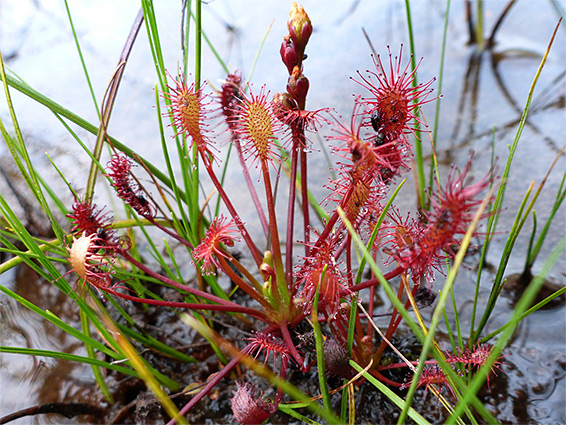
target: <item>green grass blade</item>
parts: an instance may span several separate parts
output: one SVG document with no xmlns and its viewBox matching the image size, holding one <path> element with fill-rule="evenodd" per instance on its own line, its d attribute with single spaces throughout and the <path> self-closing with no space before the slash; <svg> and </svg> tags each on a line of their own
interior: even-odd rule
<svg viewBox="0 0 566 425">
<path fill-rule="evenodd" d="M 201 86 L 202 59 L 202 0 L 195 0 L 195 55 L 194 59 L 195 63 L 195 89 L 199 90 Z"/>
<path fill-rule="evenodd" d="M 101 115 L 91 81 L 86 64 L 74 25 L 70 10 L 69 5 L 67 0 L 65 0 L 65 6 L 70 25 L 75 43 L 77 50 L 87 82 L 98 117 L 101 118 Z"/>
<path fill-rule="evenodd" d="M 94 365 L 98 367 L 102 367 L 122 373 L 129 376 L 139 378 L 138 373 L 134 370 L 115 364 L 96 359 L 62 352 L 18 347 L 10 347 L 0 346 L 0 353 L 7 353 L 46 357 Z"/>
<path fill-rule="evenodd" d="M 16 164 L 30 189 L 39 203 L 41 208 L 47 216 L 54 231 L 58 239 L 62 242 L 64 233 L 58 224 L 43 194 L 37 175 L 26 147 L 22 133 L 17 120 L 11 97 L 3 60 L 1 52 L 0 53 L 0 77 L 2 81 L 7 104 L 16 136 L 15 140 L 9 135 L 1 119 L 0 120 L 0 130 Z"/>
<path fill-rule="evenodd" d="M 437 88 L 439 95 L 436 101 L 432 138 L 432 143 L 433 155 L 436 156 L 436 149 L 440 111 L 443 78 L 444 72 L 445 56 L 447 36 L 447 32 L 451 0 L 446 0 L 446 6 L 444 14 L 444 22 L 442 40 L 442 44 L 440 56 L 440 63 L 438 75 L 438 83 Z M 429 186 L 432 187 L 436 161 L 432 161 L 431 164 L 429 179 Z"/>
<path fill-rule="evenodd" d="M 278 407 L 279 410 L 297 419 L 303 423 L 311 425 L 321 425 L 320 423 L 313 420 L 295 411 L 290 405 L 281 403 Z"/>
<path fill-rule="evenodd" d="M 566 286 L 564 286 L 535 305 L 533 306 L 523 313 L 521 315 L 519 319 L 521 321 L 528 316 L 542 308 L 550 302 L 555 299 L 563 295 L 566 291 Z M 501 332 L 514 324 L 513 322 L 507 322 L 506 324 L 486 336 L 479 341 L 481 343 L 486 342 L 490 340 Z"/>
<path fill-rule="evenodd" d="M 417 177 L 417 191 L 419 202 L 418 201 L 419 206 L 423 207 L 427 204 L 426 200 L 425 187 L 426 182 L 424 168 L 424 160 L 422 150 L 422 143 L 415 135 L 415 165 Z M 412 87 L 415 88 L 418 86 L 418 81 L 416 71 L 415 46 L 413 33 L 412 18 L 411 13 L 410 0 L 405 0 L 405 7 L 410 47 L 411 54 L 411 71 L 415 72 L 414 77 L 412 80 Z M 418 132 L 420 127 L 418 119 L 420 110 L 416 109 L 415 112 L 417 119 L 415 123 L 415 133 Z M 415 98 L 414 103 L 419 102 Z"/>
<path fill-rule="evenodd" d="M 548 233 L 551 224 L 558 210 L 562 204 L 566 196 L 566 190 L 565 186 L 566 180 L 566 171 L 565 171 L 558 189 L 555 201 L 553 205 L 549 216 L 545 224 L 541 230 L 541 232 L 537 240 L 532 249 L 529 249 L 529 254 L 527 258 L 526 267 L 530 268 L 534 263 L 540 251 Z"/>
</svg>

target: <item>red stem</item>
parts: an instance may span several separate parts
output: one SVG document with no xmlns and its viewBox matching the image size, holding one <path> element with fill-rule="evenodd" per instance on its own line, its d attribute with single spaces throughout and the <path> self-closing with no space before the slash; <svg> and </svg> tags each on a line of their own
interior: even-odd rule
<svg viewBox="0 0 566 425">
<path fill-rule="evenodd" d="M 134 265 L 148 275 L 157 279 L 164 283 L 172 286 L 196 296 L 203 298 L 209 301 L 217 303 L 224 307 L 226 311 L 236 308 L 239 309 L 243 307 L 233 302 L 191 287 L 180 283 L 158 273 L 152 270 L 134 258 L 127 252 L 123 251 L 121 254 L 126 260 Z M 257 310 L 251 309 L 252 310 L 257 313 Z"/>
<path fill-rule="evenodd" d="M 373 278 L 366 281 L 360 283 L 349 288 L 348 287 L 348 292 L 357 292 L 366 288 L 380 285 L 380 280 L 377 278 Z M 387 281 L 401 274 L 406 269 L 398 265 L 398 267 L 388 273 L 384 274 L 384 279 Z"/>
<path fill-rule="evenodd" d="M 269 322 L 264 313 L 249 307 L 244 307 L 234 303 L 230 305 L 207 304 L 197 303 L 176 302 L 170 301 L 160 300 L 141 298 L 118 292 L 110 288 L 104 287 L 99 288 L 110 294 L 126 300 L 152 305 L 175 308 L 183 308 L 193 310 L 199 310 L 222 311 L 238 313 L 243 313 L 257 318 L 265 322 Z"/>
<path fill-rule="evenodd" d="M 295 136 L 295 127 L 293 127 L 293 142 L 291 158 L 290 184 L 288 206 L 287 228 L 286 241 L 286 283 L 288 288 L 292 288 L 293 253 L 294 216 L 295 208 L 296 188 L 297 166 L 297 158 L 299 146 L 300 146 L 298 140 Z"/>
<path fill-rule="evenodd" d="M 276 274 L 277 286 L 280 295 L 284 301 L 285 308 L 289 308 L 289 295 L 286 280 L 285 270 L 283 265 L 279 235 L 275 210 L 275 204 L 272 191 L 272 187 L 269 173 L 268 164 L 266 161 L 262 161 L 262 168 L 269 219 L 271 238 L 271 250 Z"/>
<path fill-rule="evenodd" d="M 319 236 L 317 240 L 312 249 L 316 254 L 316 251 L 321 245 L 328 237 L 332 230 L 335 224 L 339 218 L 339 214 L 337 210 L 336 210 L 333 215 L 327 223 L 321 234 Z M 345 205 L 349 200 L 353 192 L 352 188 L 350 187 L 339 205 Z"/>
<path fill-rule="evenodd" d="M 287 347 L 291 352 L 294 358 L 302 369 L 304 362 L 304 360 L 298 351 L 293 342 L 286 322 L 282 321 L 280 325 L 281 335 L 284 342 Z"/>
<path fill-rule="evenodd" d="M 182 244 L 192 249 L 194 248 L 190 242 L 183 238 L 178 234 L 170 229 L 162 225 L 153 217 L 145 217 L 148 221 L 161 230 L 167 234 L 175 239 Z"/>
<path fill-rule="evenodd" d="M 370 373 L 374 376 L 380 381 L 391 386 L 393 386 L 399 388 L 403 386 L 405 384 L 401 384 L 393 381 L 383 376 L 382 374 L 375 370 L 370 370 Z"/>
</svg>

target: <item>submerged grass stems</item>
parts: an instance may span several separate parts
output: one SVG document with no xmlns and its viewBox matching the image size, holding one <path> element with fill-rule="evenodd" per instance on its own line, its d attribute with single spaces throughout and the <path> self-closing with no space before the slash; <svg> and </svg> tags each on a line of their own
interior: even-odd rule
<svg viewBox="0 0 566 425">
<path fill-rule="evenodd" d="M 406 66 L 402 53 L 373 58 L 375 69 L 356 74 L 362 95 L 356 94 L 351 116 L 343 118 L 329 108 L 312 111 L 305 108 L 309 91 L 308 64 L 321 58 L 309 51 L 309 62 L 303 63 L 315 27 L 303 7 L 293 2 L 279 53 L 288 82 L 280 94 L 242 84 L 240 73 L 230 72 L 216 97 L 202 81 L 203 33 L 201 18 L 203 5 L 198 1 L 184 5 L 183 66 L 167 71 L 153 2 L 142 1 L 142 10 L 156 71 L 155 100 L 165 172 L 105 133 L 121 74 L 143 17 L 139 14 L 120 60 L 119 73 L 113 76 L 99 126 L 93 126 L 6 72 L 2 63 L 0 72 L 16 137 L 12 137 L 2 121 L 0 129 L 19 169 L 51 223 L 58 238 L 48 243 L 32 235 L 1 194 L 0 211 L 5 227 L 0 232 L 3 253 L 17 256 L 0 265 L 0 273 L 24 263 L 73 300 L 82 320 L 79 330 L 1 285 L 2 292 L 85 345 L 89 357 L 27 347 L 0 347 L 0 352 L 48 356 L 92 365 L 98 385 L 109 404 L 115 401 L 101 369 L 141 378 L 159 401 L 170 424 L 190 421 L 191 409 L 212 392 L 219 382 L 239 376 L 231 403 L 235 420 L 241 423 L 262 423 L 278 410 L 306 421 L 315 421 L 298 407 L 305 407 L 326 422 L 338 423 L 330 395 L 342 390 L 341 421 L 360 419 L 353 386 L 373 385 L 400 411 L 399 424 L 409 417 L 420 424 L 428 423 L 419 412 L 424 398 L 414 397 L 420 387 L 439 399 L 452 423 L 497 422 L 476 393 L 501 362 L 501 353 L 520 320 L 544 305 L 544 301 L 527 310 L 545 275 L 563 250 L 564 241 L 553 252 L 539 277 L 534 279 L 506 325 L 485 337 L 483 330 L 497 302 L 504 271 L 515 241 L 546 181 L 542 182 L 530 201 L 531 187 L 518 214 L 501 261 L 488 307 L 477 328 L 473 320 L 470 336 L 464 335 L 452 289 L 472 236 L 481 236 L 476 227 L 485 217 L 489 221 L 487 237 L 495 233 L 509 171 L 529 109 L 531 97 L 551 45 L 537 71 L 500 184 L 495 183 L 494 169 L 473 183 L 470 176 L 474 156 L 460 171 L 454 167 L 443 182 L 438 173 L 426 189 L 423 156 L 419 136 L 419 105 L 425 103 L 434 79 L 418 85 L 414 55 Z M 85 194 L 76 191 L 57 166 L 64 183 L 71 191 L 75 203 L 68 208 L 34 169 L 9 96 L 11 86 L 52 110 L 91 158 L 92 170 L 103 172 L 129 219 L 119 220 L 95 204 L 94 173 L 87 178 Z M 211 374 L 197 392 L 175 393 L 193 383 L 194 376 L 167 375 L 141 354 L 145 348 L 182 362 L 197 362 L 197 351 L 186 354 L 173 339 L 157 340 L 143 323 L 137 323 L 130 309 L 140 314 L 151 311 L 172 313 L 203 337 L 218 359 L 218 371 Z M 324 131 L 338 158 L 326 201 L 314 208 L 309 188 L 310 132 Z M 223 131 L 236 149 L 254 207 L 263 227 L 263 237 L 248 231 L 250 219 L 234 201 L 234 188 L 224 179 L 228 165 L 220 165 L 218 149 Z M 394 186 L 411 167 L 413 148 L 416 152 L 418 207 L 429 206 L 407 215 L 394 206 L 405 180 Z M 401 330 L 411 332 L 421 343 L 418 361 L 406 359 L 394 345 Z M 376 290 L 383 290 L 392 304 L 382 333 L 372 318 L 382 314 L 376 306 Z M 549 220 L 528 258 L 530 268 L 548 231 L 548 226 L 564 199 L 563 179 Z M 433 302 L 435 279 L 448 270 L 430 321 L 420 311 Z M 65 123 L 66 119 L 97 135 L 94 151 Z M 195 22 L 194 76 L 187 75 L 190 18 Z M 205 208 L 213 195 L 199 196 L 201 183 L 210 183 L 219 197 L 218 208 Z M 275 395 L 269 400 L 249 378 L 251 372 L 265 379 Z M 243 340 L 221 335 L 230 321 L 247 333 Z M 281 192 L 288 196 L 287 215 L 282 220 L 275 209 Z M 311 378 L 317 369 L 319 387 L 304 385 L 298 390 L 296 376 Z M 447 324 L 451 344 L 446 348 L 438 333 L 442 318 Z M 452 332 L 446 311 L 449 300 L 454 307 L 457 335 Z M 403 361 L 391 363 L 383 357 L 389 348 Z M 111 148 L 108 162 L 100 160 L 104 140 Z M 50 211 L 52 201 L 69 220 L 62 220 Z M 279 173 L 283 166 L 289 177 L 285 191 Z M 296 228 L 300 230 L 302 248 L 294 249 Z M 490 213 L 485 212 L 494 191 L 499 190 Z M 97 360 L 101 353 L 124 364 Z M 333 390 L 330 377 L 341 379 L 342 386 Z M 408 0 L 405 6 L 412 35 L 411 11 Z M 73 271 L 78 277 L 74 285 L 66 280 Z M 311 208 L 324 220 L 314 223 Z M 71 269 L 62 275 L 62 263 Z M 408 139 L 414 134 L 416 149 Z M 257 185 L 248 174 L 257 174 Z M 246 252 L 241 259 L 235 249 Z"/>
</svg>

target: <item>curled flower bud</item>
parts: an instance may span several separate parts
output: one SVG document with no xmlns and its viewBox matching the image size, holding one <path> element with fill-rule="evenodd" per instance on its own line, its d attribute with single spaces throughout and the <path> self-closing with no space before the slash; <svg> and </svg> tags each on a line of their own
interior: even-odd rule
<svg viewBox="0 0 566 425">
<path fill-rule="evenodd" d="M 253 384 L 247 382 L 242 384 L 237 383 L 237 388 L 231 401 L 232 410 L 235 418 L 240 424 L 260 424 L 273 415 L 278 407 L 270 400 L 260 398 L 263 395 L 257 390 Z"/>
<path fill-rule="evenodd" d="M 156 208 L 146 197 L 143 190 L 133 182 L 130 176 L 132 165 L 131 160 L 124 155 L 118 154 L 114 154 L 108 164 L 109 171 L 107 175 L 110 178 L 118 196 L 127 204 L 131 206 L 137 213 L 146 218 L 150 219 L 155 217 L 156 213 Z"/>
<path fill-rule="evenodd" d="M 241 99 L 241 75 L 239 71 L 228 74 L 226 79 L 221 88 L 220 97 L 220 103 L 222 112 L 225 117 L 228 126 L 232 131 L 234 127 L 234 119 L 235 111 Z"/>
<path fill-rule="evenodd" d="M 296 2 L 293 2 L 288 21 L 288 27 L 291 38 L 297 45 L 302 53 L 312 33 L 313 29 L 310 19 L 302 6 L 297 4 Z"/>
</svg>

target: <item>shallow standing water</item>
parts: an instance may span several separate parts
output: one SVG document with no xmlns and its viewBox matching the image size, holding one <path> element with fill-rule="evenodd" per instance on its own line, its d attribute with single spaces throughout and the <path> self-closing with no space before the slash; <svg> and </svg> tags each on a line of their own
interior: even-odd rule
<svg viewBox="0 0 566 425">
<path fill-rule="evenodd" d="M 463 1 L 451 3 L 439 125 L 437 132 L 439 161 L 445 174 L 451 162 L 463 167 L 471 150 L 475 151 L 474 174 L 481 177 L 488 170 L 493 136 L 496 155 L 505 159 L 508 144 L 512 143 L 527 93 L 560 13 L 560 4 L 541 0 L 516 3 L 498 30 L 495 47 L 480 54 L 468 42 Z M 364 92 L 348 78 L 373 67 L 364 29 L 376 52 L 386 56 L 388 44 L 395 55 L 401 43 L 408 45 L 404 4 L 400 2 L 333 2 L 313 1 L 302 2 L 316 28 L 308 47 L 305 71 L 311 82 L 308 106 L 313 109 L 331 106 L 347 117 L 352 107 L 352 94 Z M 97 115 L 86 85 L 63 5 L 57 1 L 28 1 L 0 3 L 0 48 L 7 64 L 31 86 L 94 123 Z M 503 422 L 565 423 L 566 388 L 564 374 L 566 362 L 566 312 L 563 300 L 552 308 L 532 315 L 521 326 L 505 358 L 504 373 L 508 378 L 506 396 L 493 401 L 496 417 Z M 274 20 L 251 79 L 256 86 L 265 83 L 272 92 L 283 91 L 286 77 L 278 52 L 290 4 L 284 1 L 216 1 L 204 6 L 205 30 L 228 65 L 248 76 L 259 43 Z M 565 141 L 566 129 L 565 110 L 566 32 L 563 24 L 539 81 L 529 117 L 511 174 L 500 229 L 510 228 L 521 199 L 531 181 L 540 182 Z M 89 367 L 54 360 L 2 354 L 0 358 L 1 389 L 0 416 L 29 406 L 52 401 L 90 399 L 93 380 Z M 99 103 L 139 6 L 138 2 L 76 1 L 69 5 Z M 153 91 L 155 76 L 143 28 L 129 60 L 108 131 L 127 145 L 136 146 L 148 157 L 159 157 L 154 141 L 158 139 Z M 48 110 L 13 92 L 16 111 L 37 168 L 64 193 L 64 187 L 43 153 L 47 152 L 80 190 L 85 183 L 89 160 Z M 84 347 L 44 323 L 11 299 L 0 294 L 0 345 L 33 347 L 84 354 Z M 426 81 L 438 73 L 445 2 L 425 1 L 412 3 L 417 56 L 424 58 L 419 70 L 419 80 Z M 39 281 L 24 268 L 0 276 L 0 283 L 78 326 L 77 309 L 47 283 Z M 47 224 L 27 203 L 27 196 L 4 143 L 0 147 L 0 191 L 12 200 L 15 209 L 39 235 L 48 236 Z M 165 57 L 170 69 L 174 70 L 179 62 L 179 4 L 170 2 L 158 6 Z M 545 221 L 566 163 L 562 156 L 537 205 L 539 224 Z M 311 160 L 311 189 L 320 200 L 327 194 L 323 186 L 328 179 L 322 154 Z M 535 268 L 535 273 L 555 244 L 566 231 L 564 208 L 559 211 Z M 469 313 L 469 295 L 474 272 L 460 275 L 455 292 L 461 317 Z M 510 276 L 522 272 L 529 232 L 524 231 L 506 273 Z M 217 87 L 224 76 L 216 61 L 205 47 L 204 68 L 211 85 Z M 506 4 L 497 0 L 485 3 L 486 32 L 490 30 Z M 500 301 L 497 314 L 488 331 L 494 329 L 509 316 L 513 292 Z M 558 288 L 566 284 L 566 265 L 563 256 L 548 280 Z M 506 234 L 495 235 L 488 263 L 496 265 Z M 411 188 L 405 188 L 406 197 L 400 206 L 411 210 L 415 203 Z M 423 108 L 428 121 L 433 126 L 435 102 Z M 10 122 L 4 102 L 0 107 L 1 119 Z M 488 274 L 482 283 L 487 297 L 490 283 Z M 79 132 L 92 145 L 95 138 Z M 314 149 L 323 139 L 313 136 Z M 37 424 L 48 420 L 42 416 L 33 419 Z M 249 213 L 241 199 L 241 211 Z M 61 417 L 48 419 L 60 424 Z"/>
</svg>

